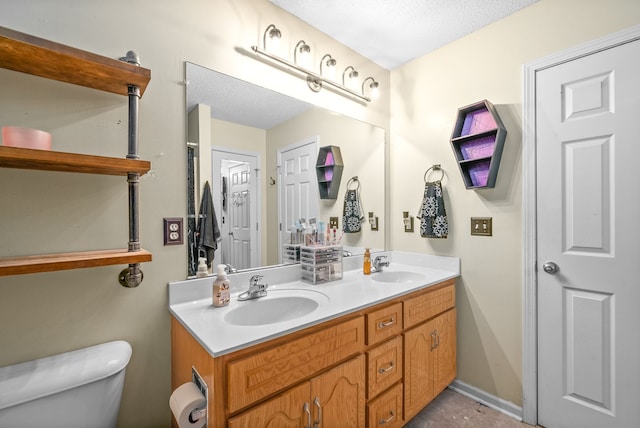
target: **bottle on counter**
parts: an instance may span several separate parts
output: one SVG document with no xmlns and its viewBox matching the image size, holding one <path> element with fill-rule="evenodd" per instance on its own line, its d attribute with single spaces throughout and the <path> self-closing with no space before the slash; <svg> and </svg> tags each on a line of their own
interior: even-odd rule
<svg viewBox="0 0 640 428">
<path fill-rule="evenodd" d="M 230 299 L 230 283 L 228 279 L 226 274 L 225 265 L 218 265 L 216 278 L 213 283 L 213 298 L 212 302 L 213 306 L 220 307 L 229 305 Z"/>
<path fill-rule="evenodd" d="M 363 270 L 363 274 L 368 276 L 371 272 L 371 261 L 370 252 L 369 248 L 366 248 L 365 251 L 364 255 Z"/>
<path fill-rule="evenodd" d="M 200 257 L 197 269 L 196 276 L 198 278 L 202 278 L 207 277 L 209 273 L 207 263 L 206 264 L 207 259 L 203 257 Z"/>
</svg>

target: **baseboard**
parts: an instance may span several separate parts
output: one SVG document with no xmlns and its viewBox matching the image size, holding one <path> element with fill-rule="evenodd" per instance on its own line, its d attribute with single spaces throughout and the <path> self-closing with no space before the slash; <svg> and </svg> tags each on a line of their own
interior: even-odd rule
<svg viewBox="0 0 640 428">
<path fill-rule="evenodd" d="M 482 404 L 517 420 L 522 421 L 523 408 L 519 406 L 488 393 L 487 392 L 456 379 L 449 386 L 449 388 Z"/>
</svg>

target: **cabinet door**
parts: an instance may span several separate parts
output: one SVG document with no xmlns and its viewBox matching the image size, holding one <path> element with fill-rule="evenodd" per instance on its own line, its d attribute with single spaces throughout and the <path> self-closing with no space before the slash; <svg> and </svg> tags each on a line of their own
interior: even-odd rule
<svg viewBox="0 0 640 428">
<path fill-rule="evenodd" d="M 433 320 L 405 332 L 404 369 L 405 369 L 404 386 L 405 420 L 409 420 L 414 416 L 433 399 L 434 395 L 432 362 L 433 356 L 432 350 L 435 344 L 435 330 Z"/>
<path fill-rule="evenodd" d="M 366 404 L 365 393 L 365 361 L 363 356 L 359 356 L 311 380 L 311 393 L 313 405 L 313 428 L 345 427 L 343 428 L 365 428 L 365 408 Z"/>
<path fill-rule="evenodd" d="M 436 346 L 433 352 L 433 367 L 434 393 L 437 394 L 446 388 L 456 377 L 456 310 L 454 308 L 437 317 L 433 321 L 436 334 Z"/>
<path fill-rule="evenodd" d="M 299 386 L 289 389 L 282 394 L 229 419 L 228 428 L 253 428 L 257 427 L 274 428 L 297 428 L 309 426 L 311 415 L 305 411 L 305 404 L 310 409 L 309 397 L 311 392 L 309 382 L 305 382 Z"/>
</svg>

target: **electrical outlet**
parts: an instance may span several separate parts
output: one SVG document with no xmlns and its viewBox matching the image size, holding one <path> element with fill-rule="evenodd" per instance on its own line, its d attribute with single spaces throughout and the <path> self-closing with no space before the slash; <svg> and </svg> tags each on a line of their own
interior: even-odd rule
<svg viewBox="0 0 640 428">
<path fill-rule="evenodd" d="M 329 225 L 330 229 L 338 229 L 338 217 L 330 217 Z"/>
<path fill-rule="evenodd" d="M 471 235 L 486 236 L 492 236 L 492 217 L 471 217 Z"/>
<path fill-rule="evenodd" d="M 183 234 L 183 218 L 164 218 L 164 245 L 181 245 L 184 243 Z"/>
</svg>

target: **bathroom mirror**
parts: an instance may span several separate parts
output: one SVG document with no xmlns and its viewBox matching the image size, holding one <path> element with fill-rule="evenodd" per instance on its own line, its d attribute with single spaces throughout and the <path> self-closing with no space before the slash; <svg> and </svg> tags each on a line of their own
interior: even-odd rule
<svg viewBox="0 0 640 428">
<path fill-rule="evenodd" d="M 328 225 L 332 216 L 339 218 L 336 238 L 352 254 L 362 253 L 366 247 L 376 250 L 384 250 L 383 214 L 385 206 L 384 181 L 384 130 L 371 125 L 192 63 L 186 62 L 186 92 L 189 187 L 188 194 L 187 237 L 189 248 L 189 276 L 194 275 L 199 255 L 190 241 L 196 228 L 205 184 L 209 181 L 215 214 L 220 236 L 214 258 L 214 264 L 229 264 L 240 270 L 257 268 L 291 262 L 285 247 L 297 220 L 304 218 L 308 224 L 311 218 Z M 320 199 L 316 167 L 320 148 L 328 146 L 339 147 L 344 165 L 337 199 Z M 342 233 L 344 198 L 350 179 L 349 189 L 358 189 L 364 217 L 358 233 Z M 378 227 L 375 231 L 369 220 L 369 213 L 378 218 Z"/>
</svg>

